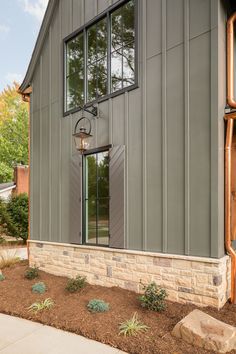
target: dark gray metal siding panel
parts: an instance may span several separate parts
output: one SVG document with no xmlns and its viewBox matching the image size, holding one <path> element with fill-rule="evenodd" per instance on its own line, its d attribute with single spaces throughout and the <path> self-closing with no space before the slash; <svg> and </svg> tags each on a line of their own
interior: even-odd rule
<svg viewBox="0 0 236 354">
<path fill-rule="evenodd" d="M 190 41 L 190 133 L 190 255 L 210 256 L 210 237 L 211 233 L 210 222 L 211 218 L 210 209 L 211 208 L 210 201 L 211 190 L 210 177 L 210 149 L 211 145 L 210 132 L 210 34 L 209 32 Z M 199 57 L 199 51 L 201 54 Z"/>
<path fill-rule="evenodd" d="M 185 240 L 184 236 L 185 228 L 185 178 L 184 171 L 185 166 L 184 129 L 184 79 L 183 70 L 184 72 L 184 50 L 183 45 L 180 45 L 171 49 L 167 53 L 167 136 L 167 213 L 167 252 L 182 254 L 185 252 Z"/>
<path fill-rule="evenodd" d="M 110 194 L 110 206 L 109 210 L 110 224 L 110 239 L 109 246 L 116 248 L 124 248 L 125 230 L 125 217 L 124 213 L 125 207 L 125 197 L 124 193 L 125 173 L 125 146 L 114 146 L 109 153 L 110 158 L 109 165 L 109 172 Z"/>
<path fill-rule="evenodd" d="M 82 242 L 82 158 L 77 152 L 72 155 L 71 159 L 70 172 L 70 202 L 69 206 L 70 218 L 69 239 L 70 243 L 81 244 Z"/>
</svg>

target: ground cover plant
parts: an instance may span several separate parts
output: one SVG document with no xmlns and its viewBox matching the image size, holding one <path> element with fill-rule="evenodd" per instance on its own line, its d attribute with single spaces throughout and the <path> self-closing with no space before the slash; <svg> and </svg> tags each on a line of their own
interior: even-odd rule
<svg viewBox="0 0 236 354">
<path fill-rule="evenodd" d="M 29 279 L 30 280 L 37 278 L 39 275 L 38 268 L 36 267 L 28 267 L 30 268 L 26 269 L 25 274 L 24 273 L 25 278 Z"/>
<path fill-rule="evenodd" d="M 12 249 L 1 249 L 0 252 L 0 269 L 3 269 L 11 266 L 19 262 L 20 260 L 20 258 L 16 256 L 16 250 Z"/>
<path fill-rule="evenodd" d="M 122 334 L 125 336 L 136 336 L 139 332 L 146 331 L 148 330 L 148 326 L 147 326 L 141 322 L 138 318 L 137 312 L 135 312 L 133 316 L 129 319 L 121 323 L 119 327 L 119 332 L 120 336 Z"/>
<path fill-rule="evenodd" d="M 40 283 L 37 283 L 33 285 L 32 286 L 32 292 L 35 293 L 39 293 L 41 294 L 45 292 L 46 290 L 46 285 L 42 282 L 38 282 Z"/>
<path fill-rule="evenodd" d="M 96 312 L 105 312 L 109 310 L 109 304 L 105 302 L 102 300 L 97 299 L 93 299 L 91 300 L 90 300 L 87 306 L 89 310 L 90 311 L 95 313 Z"/>
<path fill-rule="evenodd" d="M 44 309 L 48 310 L 51 309 L 54 305 L 54 301 L 50 298 L 48 298 L 43 301 L 39 302 L 39 301 L 34 303 L 30 306 L 28 308 L 29 311 L 32 311 L 36 313 L 39 311 L 46 310 Z"/>
<path fill-rule="evenodd" d="M 165 300 L 167 296 L 167 294 L 165 290 L 160 287 L 159 288 L 155 282 L 151 282 L 151 283 L 147 285 L 143 285 L 144 293 L 143 295 L 139 297 L 140 303 L 141 301 L 141 306 L 150 310 L 159 312 L 164 310 L 165 308 Z"/>
<path fill-rule="evenodd" d="M 0 274 L 0 281 L 1 281 L 5 280 L 5 276 L 1 273 Z"/>
<path fill-rule="evenodd" d="M 86 286 L 86 277 L 83 277 L 79 275 L 78 275 L 74 278 L 68 279 L 67 286 L 66 284 L 66 289 L 67 291 L 72 293 L 77 292 Z"/>
<path fill-rule="evenodd" d="M 65 276 L 55 276 L 39 270 L 40 281 L 47 285 L 47 296 L 32 292 L 32 286 L 36 281 L 31 282 L 23 276 L 28 267 L 28 263 L 24 261 L 4 269 L 5 280 L 0 283 L 0 313 L 3 313 L 20 317 L 65 330 L 105 343 L 130 354 L 211 354 L 205 349 L 195 347 L 176 338 L 172 337 L 171 332 L 176 324 L 185 316 L 198 307 L 190 304 L 180 304 L 165 300 L 166 306 L 165 310 L 158 313 L 154 311 L 148 311 L 140 305 L 137 293 L 117 287 L 106 287 L 88 284 L 82 291 L 70 294 L 64 290 L 68 280 Z M 135 336 L 129 336 L 119 335 L 119 328 L 120 324 L 131 317 L 137 311 L 138 318 L 142 323 L 149 327 L 147 331 L 140 332 Z M 204 308 L 204 312 L 235 327 L 236 307 L 226 303 L 223 309 Z M 92 299 L 101 299 L 110 304 L 110 310 L 97 315 L 89 312 L 86 304 Z M 28 310 L 29 305 L 49 297 L 55 301 L 55 305 L 48 310 L 34 312 Z M 231 354 L 236 354 L 232 350 Z"/>
</svg>

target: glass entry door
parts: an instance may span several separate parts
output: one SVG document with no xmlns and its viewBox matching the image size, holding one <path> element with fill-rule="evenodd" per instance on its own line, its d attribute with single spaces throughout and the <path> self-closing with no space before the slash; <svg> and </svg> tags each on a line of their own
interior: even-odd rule
<svg viewBox="0 0 236 354">
<path fill-rule="evenodd" d="M 83 224 L 84 242 L 88 244 L 104 245 L 105 246 L 109 245 L 109 155 L 108 151 L 104 151 L 86 155 L 84 157 L 84 205 L 83 209 L 84 211 Z"/>
</svg>

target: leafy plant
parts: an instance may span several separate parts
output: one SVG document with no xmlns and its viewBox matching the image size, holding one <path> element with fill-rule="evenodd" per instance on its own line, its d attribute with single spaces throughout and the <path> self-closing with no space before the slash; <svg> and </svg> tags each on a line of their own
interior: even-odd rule
<svg viewBox="0 0 236 354">
<path fill-rule="evenodd" d="M 85 287 L 86 285 L 86 277 L 83 277 L 79 275 L 75 278 L 69 279 L 67 283 L 66 290 L 72 293 L 76 292 Z"/>
<path fill-rule="evenodd" d="M 1 281 L 5 280 L 5 276 L 1 273 L 0 274 L 0 281 Z"/>
<path fill-rule="evenodd" d="M 19 262 L 20 260 L 20 258 L 16 256 L 16 250 L 14 249 L 5 249 L 7 250 L 2 250 L 0 254 L 0 269 L 3 269 L 10 266 L 15 264 Z"/>
<path fill-rule="evenodd" d="M 29 267 L 25 272 L 24 276 L 26 276 L 24 277 L 30 280 L 37 278 L 39 276 L 38 269 L 37 267 Z"/>
<path fill-rule="evenodd" d="M 29 311 L 33 311 L 34 313 L 38 313 L 36 312 L 41 311 L 47 309 L 47 310 L 50 309 L 54 306 L 54 301 L 50 298 L 45 299 L 44 301 L 38 302 L 33 303 L 32 305 L 28 307 L 28 309 Z"/>
<path fill-rule="evenodd" d="M 139 297 L 140 303 L 141 301 L 141 306 L 150 310 L 159 312 L 165 309 L 165 299 L 167 295 L 166 291 L 160 287 L 159 288 L 155 282 L 151 282 L 151 283 L 147 285 L 148 286 L 143 285 L 144 293 L 143 295 Z"/>
<path fill-rule="evenodd" d="M 39 293 L 41 294 L 45 292 L 46 290 L 46 285 L 42 282 L 41 282 L 34 284 L 32 287 L 32 292 L 35 293 Z"/>
<path fill-rule="evenodd" d="M 9 233 L 12 236 L 19 238 L 22 238 L 26 243 L 26 241 L 28 237 L 28 197 L 26 193 L 24 193 L 16 196 L 12 196 L 9 200 L 6 205 L 6 209 L 8 216 L 8 220 L 6 220 L 6 227 Z"/>
<path fill-rule="evenodd" d="M 138 319 L 137 313 L 135 312 L 132 318 L 121 323 L 119 327 L 120 333 L 119 331 L 119 335 L 122 334 L 125 336 L 136 336 L 138 332 L 140 332 L 147 331 L 149 327 L 144 324 L 140 321 Z"/>
<path fill-rule="evenodd" d="M 28 164 L 28 106 L 17 92 L 19 86 L 15 82 L 11 87 L 9 86 L 0 93 L 0 183 L 9 182 L 13 180 L 13 167 L 17 164 L 21 163 L 24 164 Z"/>
<path fill-rule="evenodd" d="M 89 310 L 89 311 L 94 312 L 105 312 L 109 310 L 109 304 L 105 302 L 102 300 L 97 299 L 94 299 L 90 300 L 87 306 Z"/>
</svg>

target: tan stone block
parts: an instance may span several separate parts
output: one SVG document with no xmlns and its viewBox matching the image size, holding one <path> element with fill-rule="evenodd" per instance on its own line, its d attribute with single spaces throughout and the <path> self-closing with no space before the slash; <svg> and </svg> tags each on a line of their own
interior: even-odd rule
<svg viewBox="0 0 236 354">
<path fill-rule="evenodd" d="M 141 256 L 137 255 L 136 258 L 136 263 L 141 264 L 152 264 L 153 262 L 153 258 L 148 256 Z"/>
<path fill-rule="evenodd" d="M 145 284 L 146 284 L 150 283 L 153 279 L 152 275 L 147 273 L 143 273 L 133 272 L 133 278 L 132 276 L 133 281 L 138 282 L 136 283 L 141 282 Z"/>
<path fill-rule="evenodd" d="M 176 278 L 178 277 L 174 278 L 176 279 L 176 284 L 180 286 L 185 287 L 191 288 L 191 278 L 181 277 Z"/>
<path fill-rule="evenodd" d="M 190 262 L 186 260 L 174 259 L 172 261 L 172 267 L 175 268 L 185 270 L 189 268 L 191 264 Z"/>
<path fill-rule="evenodd" d="M 167 274 L 163 273 L 165 274 L 162 274 L 162 278 L 164 281 L 168 281 L 175 282 L 176 278 L 175 275 Z"/>
<path fill-rule="evenodd" d="M 153 263 L 155 266 L 164 267 L 172 267 L 173 261 L 172 259 L 168 258 L 155 257 L 154 259 L 153 257 Z M 174 269 L 174 266 L 173 267 Z"/>
<path fill-rule="evenodd" d="M 147 271 L 147 265 L 143 264 L 137 264 L 137 263 L 133 265 L 133 270 L 138 272 L 142 272 L 146 273 Z M 132 268 L 131 266 L 130 268 Z"/>
<path fill-rule="evenodd" d="M 139 287 L 138 283 L 129 281 L 130 282 L 124 282 L 124 286 L 126 290 L 127 289 L 135 292 L 138 293 L 139 289 Z"/>
<path fill-rule="evenodd" d="M 133 276 L 132 273 L 124 272 L 123 269 L 119 269 L 119 271 L 116 267 L 116 269 L 113 269 L 113 278 L 116 279 L 116 278 L 122 280 L 131 281 L 133 280 Z"/>
<path fill-rule="evenodd" d="M 209 283 L 209 279 L 208 275 L 200 273 L 201 274 L 196 274 L 196 284 L 201 283 L 205 284 L 205 285 Z"/>
<path fill-rule="evenodd" d="M 147 273 L 151 274 L 160 275 L 162 274 L 162 269 L 159 267 L 151 265 L 148 265 L 147 268 Z"/>
<path fill-rule="evenodd" d="M 178 292 L 178 298 L 181 299 L 186 300 L 184 301 L 194 303 L 200 305 L 203 303 L 203 297 L 199 295 L 191 294 L 193 293 Z"/>
</svg>

